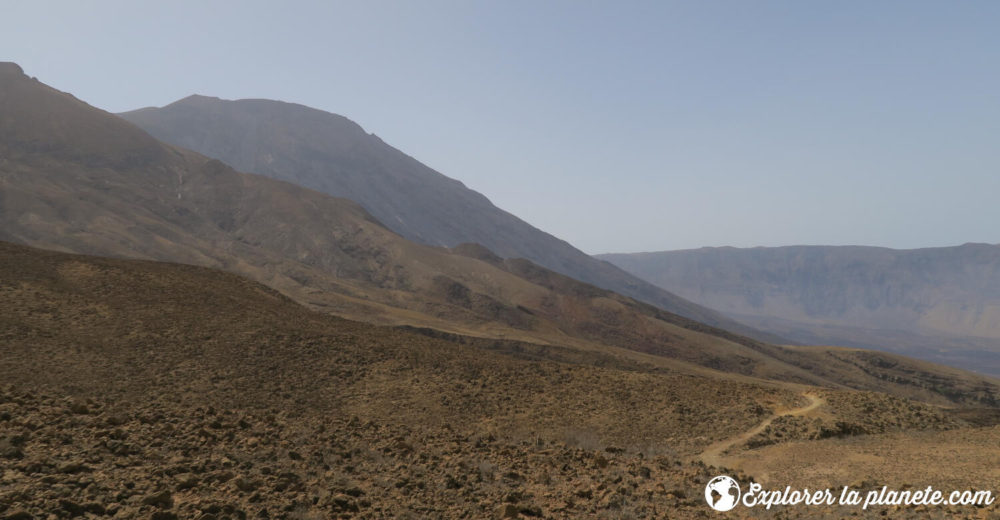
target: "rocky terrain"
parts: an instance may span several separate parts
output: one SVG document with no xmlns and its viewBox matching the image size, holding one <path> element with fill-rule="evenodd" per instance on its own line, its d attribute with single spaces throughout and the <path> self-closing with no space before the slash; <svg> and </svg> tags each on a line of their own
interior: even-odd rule
<svg viewBox="0 0 1000 520">
<path fill-rule="evenodd" d="M 792 391 L 644 370 L 523 360 L 414 333 L 350 322 L 311 312 L 272 291 L 229 274 L 189 266 L 80 257 L 5 245 L 0 256 L 3 332 L 0 341 L 0 372 L 7 383 L 0 394 L 1 506 L 3 519 L 56 516 L 322 518 L 338 515 L 380 517 L 574 516 L 588 514 L 658 516 L 670 508 L 701 504 L 689 488 L 706 470 L 683 461 L 682 454 L 695 450 L 707 422 L 720 428 L 748 426 L 767 404 L 795 398 Z"/>
<path fill-rule="evenodd" d="M 690 488 L 707 475 L 706 469 L 681 463 L 675 458 L 624 453 L 612 447 L 597 449 L 535 439 L 515 442 L 487 435 L 471 436 L 444 429 L 423 429 L 335 415 L 325 417 L 281 412 L 179 407 L 164 401 L 133 407 L 112 401 L 80 400 L 6 389 L 0 395 L 0 456 L 5 471 L 0 476 L 0 518 L 93 517 L 143 518 L 407 518 L 572 517 L 576 516 L 658 518 L 670 511 L 697 510 L 703 505 Z"/>
<path fill-rule="evenodd" d="M 819 440 L 784 442 L 742 452 L 730 458 L 729 462 L 754 475 L 757 480 L 769 486 L 776 486 L 792 481 L 798 485 L 824 488 L 829 486 L 840 487 L 847 485 L 857 489 L 876 490 L 884 486 L 897 489 L 916 489 L 930 486 L 945 491 L 990 489 L 997 477 L 996 466 L 998 462 L 997 443 L 1000 438 L 1000 428 L 982 428 L 918 432 L 910 431 L 873 435 L 835 437 Z M 995 518 L 998 514 L 998 503 L 984 507 L 959 506 L 943 507 L 920 506 L 879 508 L 883 518 Z"/>
<path fill-rule="evenodd" d="M 966 454 L 987 444 L 1000 415 L 1000 381 L 887 353 L 856 349 L 777 346 L 714 327 L 472 243 L 443 248 L 413 243 L 388 229 L 356 203 L 272 179 L 238 172 L 223 163 L 158 141 L 134 126 L 24 75 L 18 66 L 0 63 L 0 239 L 0 305 L 0 520 L 67 518 L 535 518 L 695 518 L 708 516 L 704 484 L 719 473 L 781 485 L 830 478 L 872 486 L 871 474 L 888 484 L 969 482 L 976 465 Z M 780 509 L 755 513 L 755 517 L 844 517 L 859 511 Z M 941 508 L 928 513 L 949 518 L 995 514 L 995 509 Z M 872 471 L 870 451 L 897 451 L 891 471 Z M 919 445 L 961 453 L 954 467 L 920 452 Z M 858 456 L 841 461 L 838 451 L 814 451 L 832 444 Z M 892 511 L 894 517 L 920 516 L 925 510 Z M 776 469 L 787 453 L 795 460 Z M 888 516 L 884 508 L 863 516 Z"/>
<path fill-rule="evenodd" d="M 7 387 L 0 390 L 0 518 L 203 518 L 480 518 L 704 518 L 707 512 L 699 489 L 720 470 L 657 453 L 628 452 L 617 448 L 539 439 L 513 441 L 488 435 L 465 435 L 451 431 L 365 421 L 350 417 L 176 406 L 169 398 L 139 406 L 113 401 L 73 398 Z M 882 508 L 864 516 L 924 518 L 988 518 L 996 509 L 958 508 L 912 511 Z M 803 517 L 807 510 L 753 510 L 756 518 Z M 753 480 L 738 471 L 732 474 L 743 483 Z M 834 509 L 824 509 L 817 516 L 836 514 Z M 874 480 L 851 485 L 874 487 Z"/>
<path fill-rule="evenodd" d="M 758 380 L 735 380 L 723 374 L 695 376 L 612 356 L 559 361 L 524 358 L 529 348 L 499 350 L 397 329 L 352 322 L 313 312 L 262 286 L 220 271 L 182 265 L 85 257 L 3 244 L 0 253 L 0 373 L 5 381 L 0 394 L 0 518 L 96 517 L 205 518 L 450 517 L 636 518 L 699 517 L 706 511 L 701 494 L 706 479 L 726 469 L 708 468 L 696 460 L 701 448 L 734 432 L 748 430 L 775 411 L 801 404 L 801 387 Z M 942 409 L 869 393 L 826 390 L 823 414 L 855 424 L 864 431 L 910 431 L 941 427 L 970 428 L 960 419 L 944 419 Z M 886 413 L 899 417 L 887 429 Z"/>
<path fill-rule="evenodd" d="M 903 431 L 920 430 L 946 431 L 968 426 L 967 422 L 937 408 L 920 403 L 869 392 L 823 394 L 825 412 L 809 416 L 797 415 L 783 415 L 776 418 L 764 430 L 746 441 L 745 447 L 753 448 L 795 440 L 810 440 L 845 437 Z"/>
</svg>

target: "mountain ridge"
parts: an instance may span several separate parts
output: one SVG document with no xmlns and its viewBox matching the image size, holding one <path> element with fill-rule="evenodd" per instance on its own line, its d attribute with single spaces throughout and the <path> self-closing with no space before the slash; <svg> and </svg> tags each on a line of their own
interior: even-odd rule
<svg viewBox="0 0 1000 520">
<path fill-rule="evenodd" d="M 426 327 L 489 341 L 516 341 L 613 356 L 679 373 L 732 378 L 748 377 L 789 383 L 888 391 L 940 404 L 954 399 L 935 390 L 940 387 L 970 389 L 958 395 L 974 404 L 992 400 L 997 383 L 947 370 L 853 352 L 832 356 L 770 345 L 686 318 L 555 272 L 523 259 L 503 259 L 480 245 L 443 249 L 411 242 L 383 226 L 357 203 L 265 177 L 237 172 L 220 161 L 153 140 L 156 147 L 143 163 L 91 164 L 85 156 L 52 154 L 36 147 L 23 147 L 19 141 L 0 141 L 0 240 L 69 252 L 186 263 L 225 270 L 256 280 L 317 311 L 376 324 Z M 0 81 L 0 112 L 18 116 L 0 119 L 0 133 L 46 126 L 53 111 L 63 114 L 68 136 L 103 125 L 125 134 L 124 142 L 143 141 L 141 128 L 24 77 L 12 81 Z M 908 366 L 907 370 L 886 380 L 869 375 L 880 366 Z M 22 112 L 7 111 L 7 105 L 21 107 Z"/>
<path fill-rule="evenodd" d="M 138 160 L 92 162 L 90 153 L 52 153 L 51 147 L 26 146 L 17 139 L 0 141 L 0 240 L 69 252 L 187 263 L 224 269 L 262 282 L 317 310 L 380 324 L 426 326 L 452 332 L 496 338 L 521 338 L 588 349 L 614 348 L 677 358 L 694 366 L 708 363 L 723 369 L 753 371 L 752 364 L 779 365 L 788 377 L 810 379 L 803 370 L 720 336 L 722 332 L 663 311 L 653 311 L 628 298 L 598 288 L 575 290 L 585 284 L 574 281 L 561 284 L 573 290 L 545 287 L 521 276 L 529 271 L 540 280 L 551 277 L 545 268 L 528 266 L 529 261 L 509 261 L 523 272 L 444 249 L 413 243 L 385 227 L 356 203 L 270 178 L 237 172 L 219 161 L 156 141 L 134 125 L 25 77 L 0 82 L 0 111 L 10 116 L 0 120 L 0 134 L 45 135 L 52 121 L 62 121 L 67 146 L 73 134 L 85 134 L 95 127 L 122 134 L 120 139 L 102 134 L 113 152 L 123 142 L 124 157 L 131 157 L 131 142 L 153 143 Z M 86 151 L 92 136 L 80 136 Z M 630 322 L 641 326 L 630 330 L 621 324 Z M 745 352 L 736 358 L 729 355 L 733 350 Z"/>
<path fill-rule="evenodd" d="M 495 206 L 487 197 L 426 166 L 408 154 L 393 147 L 348 118 L 295 103 L 259 99 L 225 100 L 202 95 L 192 95 L 160 108 L 146 108 L 119 114 L 159 139 L 221 160 L 239 170 L 291 182 L 320 192 L 357 201 L 387 227 L 409 239 L 426 244 L 451 247 L 464 243 L 479 243 L 503 258 L 523 257 L 548 268 L 586 282 L 630 296 L 687 317 L 765 341 L 782 342 L 782 338 L 766 334 L 647 283 L 610 264 L 592 258 L 565 241 L 551 235 Z"/>
<path fill-rule="evenodd" d="M 689 250 L 600 256 L 637 275 L 756 326 L 807 344 L 834 344 L 887 349 L 954 364 L 956 352 L 961 352 L 963 367 L 999 373 L 1000 348 L 1000 244 L 968 243 L 959 246 L 901 249 L 861 246 L 788 246 L 777 248 L 708 248 Z"/>
</svg>

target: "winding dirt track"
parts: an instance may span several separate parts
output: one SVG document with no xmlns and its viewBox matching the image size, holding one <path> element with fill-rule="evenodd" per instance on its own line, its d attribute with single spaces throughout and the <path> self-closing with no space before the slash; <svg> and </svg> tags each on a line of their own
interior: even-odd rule
<svg viewBox="0 0 1000 520">
<path fill-rule="evenodd" d="M 696 458 L 710 466 L 722 466 L 723 453 L 732 447 L 746 442 L 769 426 L 776 418 L 784 416 L 797 416 L 809 413 L 825 403 L 823 399 L 817 395 L 809 393 L 803 394 L 810 402 L 806 406 L 775 413 L 750 430 L 729 438 L 713 443 Z"/>
</svg>

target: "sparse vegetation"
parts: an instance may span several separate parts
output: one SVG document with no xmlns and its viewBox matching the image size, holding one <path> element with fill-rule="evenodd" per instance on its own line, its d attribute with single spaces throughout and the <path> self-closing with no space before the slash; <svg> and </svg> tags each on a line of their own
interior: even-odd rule
<svg viewBox="0 0 1000 520">
<path fill-rule="evenodd" d="M 26 77 L 18 67 L 0 63 L 0 239 L 54 249 L 144 260 L 83 256 L 0 242 L 0 520 L 100 517 L 211 520 L 257 518 L 678 518 L 705 516 L 704 484 L 724 471 L 744 482 L 782 477 L 811 478 L 824 463 L 854 480 L 856 463 L 808 453 L 815 446 L 862 446 L 870 450 L 892 450 L 899 441 L 941 446 L 940 430 L 956 435 L 961 448 L 995 446 L 995 430 L 970 427 L 989 423 L 1000 389 L 994 379 L 902 358 L 852 349 L 778 347 L 697 322 L 519 259 L 505 259 L 475 244 L 448 249 L 413 244 L 387 229 L 355 203 L 234 170 L 218 161 L 160 143 L 127 123 Z M 812 466 L 790 465 L 781 472 L 768 464 L 803 448 Z M 635 294 L 692 310 L 685 302 L 635 285 Z M 926 469 L 911 449 L 910 474 Z M 823 510 L 815 515 L 834 518 L 846 512 Z M 750 475 L 723 466 L 761 470 Z"/>
</svg>

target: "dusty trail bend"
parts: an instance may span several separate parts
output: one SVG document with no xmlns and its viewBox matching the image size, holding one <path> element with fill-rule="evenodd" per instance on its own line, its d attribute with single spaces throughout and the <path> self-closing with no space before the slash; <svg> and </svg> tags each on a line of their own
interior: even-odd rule
<svg viewBox="0 0 1000 520">
<path fill-rule="evenodd" d="M 804 415 L 816 409 L 826 402 L 820 397 L 812 393 L 802 394 L 810 401 L 806 406 L 775 413 L 750 430 L 714 443 L 696 457 L 709 466 L 722 466 L 723 453 L 732 447 L 744 443 L 767 428 L 776 418 L 784 416 L 795 416 Z"/>
</svg>

